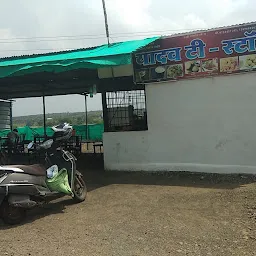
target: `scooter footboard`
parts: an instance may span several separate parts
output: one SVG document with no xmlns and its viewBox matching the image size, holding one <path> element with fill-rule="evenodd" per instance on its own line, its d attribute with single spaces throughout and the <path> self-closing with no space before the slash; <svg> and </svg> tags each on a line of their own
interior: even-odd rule
<svg viewBox="0 0 256 256">
<path fill-rule="evenodd" d="M 8 194 L 17 194 L 34 195 L 40 195 L 40 192 L 37 186 L 33 185 L 29 185 L 29 184 L 27 185 L 22 185 L 8 186 Z"/>
<path fill-rule="evenodd" d="M 11 206 L 29 209 L 34 207 L 38 205 L 38 201 L 31 199 L 34 197 L 44 198 L 46 195 L 48 190 L 46 188 L 39 186 L 31 185 L 27 184 L 29 185 L 18 185 L 0 186 L 0 205 L 5 199 L 6 198 Z"/>
<path fill-rule="evenodd" d="M 0 195 L 3 194 L 6 196 L 12 194 L 18 194 L 34 196 L 44 196 L 48 191 L 48 189 L 44 187 L 30 184 L 26 184 L 18 185 L 19 184 L 12 185 L 8 185 L 10 184 L 4 186 L 0 186 Z"/>
</svg>

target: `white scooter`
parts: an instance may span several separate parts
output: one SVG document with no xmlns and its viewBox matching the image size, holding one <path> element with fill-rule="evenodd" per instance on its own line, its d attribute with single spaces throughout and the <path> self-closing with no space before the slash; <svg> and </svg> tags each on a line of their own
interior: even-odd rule
<svg viewBox="0 0 256 256">
<path fill-rule="evenodd" d="M 6 224 L 19 224 L 25 217 L 27 210 L 61 197 L 66 195 L 65 194 L 50 190 L 47 185 L 46 179 L 47 170 L 57 165 L 58 170 L 65 168 L 68 174 L 68 182 L 72 192 L 72 196 L 75 202 L 81 202 L 85 200 L 87 192 L 87 189 L 81 173 L 76 170 L 76 157 L 69 152 L 64 150 L 60 147 L 61 143 L 69 139 L 72 135 L 72 128 L 73 127 L 66 123 L 51 128 L 54 130 L 54 134 L 52 138 L 47 140 L 40 145 L 35 145 L 31 142 L 28 146 L 29 149 L 36 147 L 36 149 L 45 152 L 45 164 L 5 166 L 0 166 L 0 216 Z"/>
</svg>

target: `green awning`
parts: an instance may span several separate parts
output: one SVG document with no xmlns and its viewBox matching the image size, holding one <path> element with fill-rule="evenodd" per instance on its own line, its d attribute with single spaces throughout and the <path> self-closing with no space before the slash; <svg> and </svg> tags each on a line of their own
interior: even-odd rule
<svg viewBox="0 0 256 256">
<path fill-rule="evenodd" d="M 131 64 L 131 53 L 157 40 L 160 37 L 154 37 L 141 40 L 137 40 L 115 43 L 111 44 L 110 46 L 106 45 L 86 49 L 55 53 L 36 55 L 8 58 L 0 60 L 0 78 L 24 75 L 40 72 L 51 72 L 56 73 L 68 71 L 83 68 L 97 69 L 98 68 L 115 66 Z"/>
</svg>

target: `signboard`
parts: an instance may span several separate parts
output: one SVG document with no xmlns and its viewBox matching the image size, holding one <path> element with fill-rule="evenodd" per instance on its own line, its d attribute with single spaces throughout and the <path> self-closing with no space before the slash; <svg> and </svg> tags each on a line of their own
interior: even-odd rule
<svg viewBox="0 0 256 256">
<path fill-rule="evenodd" d="M 181 35 L 161 38 L 136 52 L 133 55 L 134 79 L 136 83 L 147 83 L 156 81 L 175 80 L 213 75 L 220 75 L 230 73 L 237 73 L 247 71 L 256 70 L 256 23 L 249 23 L 251 24 L 228 27 L 224 29 L 218 29 L 192 33 L 188 33 Z"/>
</svg>

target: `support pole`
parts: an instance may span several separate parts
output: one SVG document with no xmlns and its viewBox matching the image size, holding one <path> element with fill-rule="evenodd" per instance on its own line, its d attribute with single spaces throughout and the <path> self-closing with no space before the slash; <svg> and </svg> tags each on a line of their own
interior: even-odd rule
<svg viewBox="0 0 256 256">
<path fill-rule="evenodd" d="M 85 100 L 85 120 L 86 128 L 85 130 L 86 134 L 87 150 L 89 149 L 88 144 L 88 138 L 89 140 L 88 136 L 89 138 L 88 133 L 88 117 L 87 102 L 87 94 L 84 94 Z"/>
<path fill-rule="evenodd" d="M 107 17 L 107 13 L 106 9 L 105 0 L 102 0 L 103 11 L 104 13 L 105 25 L 105 29 L 108 45 L 108 46 L 110 45 L 109 34 L 108 21 Z"/>
<path fill-rule="evenodd" d="M 43 95 L 43 114 L 44 128 L 44 135 L 46 138 L 46 116 L 45 101 L 45 95 Z"/>
<path fill-rule="evenodd" d="M 102 0 L 103 12 L 104 12 L 105 26 L 105 30 L 107 39 L 108 47 L 110 47 L 110 41 L 109 28 L 108 24 L 107 11 L 106 7 L 105 0 Z M 112 78 L 114 78 L 114 70 L 112 66 L 111 65 L 111 70 Z"/>
<path fill-rule="evenodd" d="M 109 123 L 108 118 L 107 105 L 106 92 L 104 92 L 106 91 L 102 92 L 102 103 L 103 115 L 104 131 L 105 132 L 109 131 L 108 130 L 108 125 Z"/>
<path fill-rule="evenodd" d="M 13 129 L 13 102 L 11 99 L 10 104 L 10 126 L 12 132 Z"/>
</svg>

